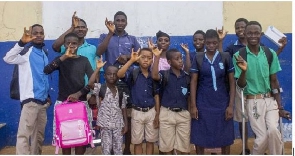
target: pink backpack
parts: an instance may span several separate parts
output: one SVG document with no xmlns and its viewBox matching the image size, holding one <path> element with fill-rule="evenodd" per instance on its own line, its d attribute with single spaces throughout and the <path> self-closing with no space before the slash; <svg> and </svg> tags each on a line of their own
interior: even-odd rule
<svg viewBox="0 0 295 156">
<path fill-rule="evenodd" d="M 94 147 L 93 143 L 92 132 L 90 128 L 88 120 L 86 107 L 84 103 L 80 101 L 76 102 L 70 102 L 67 100 L 60 104 L 55 106 L 55 114 L 56 134 L 53 140 L 53 146 L 56 146 L 56 149 L 55 154 L 59 154 L 58 153 L 59 148 L 69 148 L 73 147 L 86 145 L 91 144 L 91 147 Z"/>
</svg>

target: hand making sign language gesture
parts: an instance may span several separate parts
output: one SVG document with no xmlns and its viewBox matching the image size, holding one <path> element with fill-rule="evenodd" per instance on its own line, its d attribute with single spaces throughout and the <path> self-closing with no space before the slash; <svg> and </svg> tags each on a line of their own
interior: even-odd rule
<svg viewBox="0 0 295 156">
<path fill-rule="evenodd" d="M 24 32 L 22 37 L 21 40 L 23 43 L 27 43 L 30 42 L 36 38 L 36 36 L 32 36 L 32 28 L 30 25 L 29 30 L 26 30 L 26 27 L 24 27 Z"/>
<path fill-rule="evenodd" d="M 66 58 L 75 57 L 76 56 L 76 52 L 75 51 L 77 48 L 77 46 L 72 45 L 72 44 L 71 42 L 67 48 L 65 55 L 68 57 Z"/>
<path fill-rule="evenodd" d="M 132 48 L 132 51 L 130 61 L 135 62 L 140 59 L 141 55 L 139 55 L 140 49 L 139 49 L 135 52 L 134 53 L 134 48 Z"/>
<path fill-rule="evenodd" d="M 217 29 L 217 28 L 216 26 L 216 30 L 218 34 L 220 40 L 223 40 L 226 35 L 227 35 L 228 31 L 225 31 L 223 26 L 222 25 L 222 29 Z"/>
<path fill-rule="evenodd" d="M 113 22 L 108 20 L 106 17 L 105 24 L 108 29 L 110 33 L 114 33 L 115 31 L 115 26 Z"/>
<path fill-rule="evenodd" d="M 80 19 L 76 16 L 76 11 L 75 11 L 72 17 L 72 27 L 74 27 L 74 28 L 78 26 L 79 22 Z"/>
<path fill-rule="evenodd" d="M 161 50 L 157 49 L 159 48 L 157 47 L 152 43 L 151 39 L 148 39 L 148 48 L 150 48 L 155 56 L 155 57 L 159 57 L 161 55 L 162 51 L 162 48 Z"/>
</svg>

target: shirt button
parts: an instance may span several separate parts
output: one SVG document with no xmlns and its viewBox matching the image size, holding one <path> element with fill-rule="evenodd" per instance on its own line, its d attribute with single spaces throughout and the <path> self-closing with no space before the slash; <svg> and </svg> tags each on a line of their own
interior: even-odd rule
<svg viewBox="0 0 295 156">
<path fill-rule="evenodd" d="M 147 91 L 146 89 L 145 91 Z"/>
<path fill-rule="evenodd" d="M 146 101 L 145 102 L 146 104 Z"/>
<path fill-rule="evenodd" d="M 121 46 L 121 44 L 118 45 Z"/>
</svg>

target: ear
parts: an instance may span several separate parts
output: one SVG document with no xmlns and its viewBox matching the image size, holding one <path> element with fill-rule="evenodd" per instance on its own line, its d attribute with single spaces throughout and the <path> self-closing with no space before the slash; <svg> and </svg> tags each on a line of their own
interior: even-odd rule
<svg viewBox="0 0 295 156">
<path fill-rule="evenodd" d="M 168 63 L 171 67 L 171 60 L 167 60 Z"/>
</svg>

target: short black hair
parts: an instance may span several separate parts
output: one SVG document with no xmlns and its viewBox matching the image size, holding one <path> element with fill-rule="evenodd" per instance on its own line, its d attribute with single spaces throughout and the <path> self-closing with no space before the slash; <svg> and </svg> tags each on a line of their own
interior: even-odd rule
<svg viewBox="0 0 295 156">
<path fill-rule="evenodd" d="M 199 34 L 203 35 L 204 38 L 205 36 L 205 32 L 201 30 L 197 30 L 193 35 L 193 36 L 197 34 Z"/>
<path fill-rule="evenodd" d="M 152 50 L 149 48 L 142 48 L 141 50 L 140 48 L 139 54 L 143 51 L 148 51 L 152 53 Z"/>
<path fill-rule="evenodd" d="M 209 38 L 217 38 L 219 42 L 219 36 L 216 30 L 212 29 L 208 29 L 206 32 L 205 36 L 205 40 Z"/>
<path fill-rule="evenodd" d="M 258 25 L 260 28 L 262 32 L 262 27 L 260 23 L 256 21 L 251 21 L 249 22 L 248 22 L 245 28 L 245 29 L 250 25 Z"/>
<path fill-rule="evenodd" d="M 79 39 L 79 36 L 75 33 L 71 32 L 71 33 L 66 34 L 64 38 L 64 42 L 66 39 L 66 38 L 73 37 L 77 37 L 75 38 Z"/>
<path fill-rule="evenodd" d="M 110 67 L 115 67 L 113 68 L 120 69 L 116 66 L 114 65 L 111 65 L 107 66 L 105 71 L 104 74 L 104 76 Z"/>
<path fill-rule="evenodd" d="M 80 18 L 79 20 L 83 22 L 86 26 L 87 28 L 87 24 L 86 21 Z"/>
<path fill-rule="evenodd" d="M 170 41 L 170 36 L 166 33 L 165 33 L 160 30 L 156 33 L 156 35 L 157 39 L 161 37 L 168 37 Z"/>
<path fill-rule="evenodd" d="M 119 11 L 115 13 L 117 14 L 114 15 L 114 22 L 116 17 L 116 16 L 121 15 L 125 16 L 125 17 L 127 21 L 127 16 L 123 11 Z"/>
<path fill-rule="evenodd" d="M 248 24 L 249 21 L 247 19 L 243 18 L 239 18 L 235 21 L 235 26 L 236 24 L 236 23 L 241 22 L 245 22 L 243 23 Z"/>
<path fill-rule="evenodd" d="M 167 60 L 171 60 L 172 59 L 172 55 L 177 52 L 181 53 L 180 52 L 178 49 L 172 48 L 173 49 L 169 49 L 166 53 L 166 58 Z"/>
<path fill-rule="evenodd" d="M 43 26 L 39 24 L 34 24 L 30 27 L 32 27 L 32 29 L 37 26 L 44 28 L 43 27 Z"/>
</svg>

